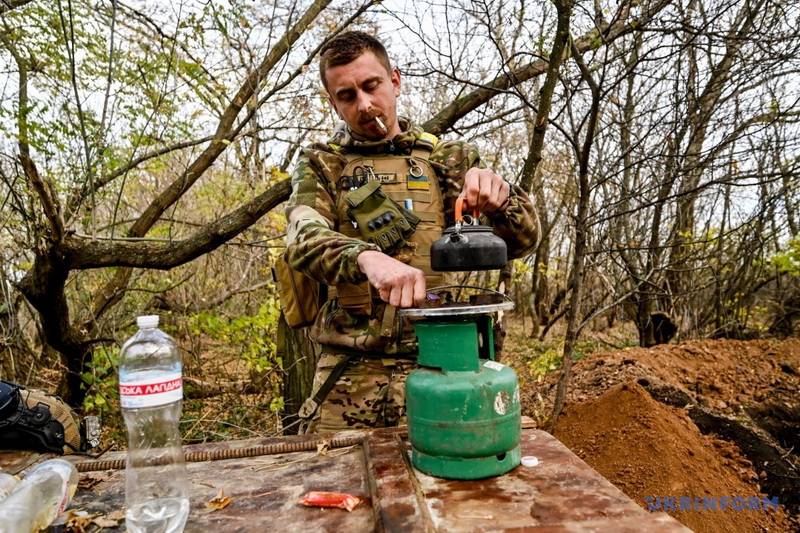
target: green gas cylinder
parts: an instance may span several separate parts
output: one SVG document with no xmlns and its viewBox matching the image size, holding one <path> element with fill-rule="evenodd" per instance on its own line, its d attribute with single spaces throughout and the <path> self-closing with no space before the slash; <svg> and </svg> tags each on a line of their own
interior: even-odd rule
<svg viewBox="0 0 800 533">
<path fill-rule="evenodd" d="M 513 369 L 494 361 L 491 316 L 475 316 L 429 319 L 415 323 L 415 329 L 419 344 L 419 368 L 410 374 L 406 383 L 406 400 L 409 437 L 412 447 L 412 464 L 421 471 L 434 476 L 451 479 L 478 479 L 506 473 L 520 463 L 520 439 L 521 421 L 518 379 Z"/>
</svg>

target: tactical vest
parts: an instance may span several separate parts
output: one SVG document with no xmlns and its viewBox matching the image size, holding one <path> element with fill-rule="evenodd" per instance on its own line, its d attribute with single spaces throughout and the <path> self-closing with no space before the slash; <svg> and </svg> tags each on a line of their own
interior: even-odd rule
<svg viewBox="0 0 800 533">
<path fill-rule="evenodd" d="M 432 271 L 430 264 L 430 249 L 433 242 L 440 238 L 445 225 L 442 192 L 435 172 L 429 161 L 430 154 L 438 140 L 435 136 L 423 133 L 415 142 L 409 155 L 344 153 L 347 162 L 337 181 L 336 207 L 339 223 L 337 230 L 348 237 L 363 238 L 360 232 L 350 221 L 347 212 L 346 194 L 352 184 L 353 178 L 365 173 L 372 179 L 379 180 L 384 194 L 402 206 L 409 208 L 421 220 L 405 246 L 396 251 L 392 256 L 399 260 L 423 271 L 426 278 L 426 288 L 443 284 L 443 275 Z M 373 300 L 379 300 L 377 292 L 367 281 L 358 285 L 340 284 L 329 290 L 329 299 L 338 298 L 339 305 L 350 313 L 359 316 L 370 316 L 373 311 Z"/>
</svg>

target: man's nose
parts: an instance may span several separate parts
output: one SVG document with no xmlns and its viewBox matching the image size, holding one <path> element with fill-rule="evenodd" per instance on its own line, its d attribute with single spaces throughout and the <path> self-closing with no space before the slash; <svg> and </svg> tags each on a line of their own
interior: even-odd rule
<svg viewBox="0 0 800 533">
<path fill-rule="evenodd" d="M 358 109 L 359 113 L 364 115 L 369 114 L 372 110 L 373 106 L 372 99 L 368 93 L 359 90 L 357 97 L 357 101 Z"/>
</svg>

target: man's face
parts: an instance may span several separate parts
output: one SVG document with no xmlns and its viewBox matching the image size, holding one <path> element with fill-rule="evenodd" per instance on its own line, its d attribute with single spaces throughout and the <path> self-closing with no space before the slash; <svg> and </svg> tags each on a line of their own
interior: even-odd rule
<svg viewBox="0 0 800 533">
<path fill-rule="evenodd" d="M 396 100 L 400 93 L 400 74 L 396 69 L 389 73 L 384 66 L 372 52 L 366 51 L 353 61 L 347 64 L 327 68 L 325 74 L 330 102 L 340 118 L 344 120 L 353 132 L 369 140 L 379 140 L 391 138 L 400 133 L 396 110 Z M 383 131 L 375 120 L 377 116 L 387 128 Z"/>
</svg>

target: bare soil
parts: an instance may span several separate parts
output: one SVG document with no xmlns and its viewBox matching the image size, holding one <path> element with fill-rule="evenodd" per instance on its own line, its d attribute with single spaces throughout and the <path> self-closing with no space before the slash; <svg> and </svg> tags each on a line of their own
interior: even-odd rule
<svg viewBox="0 0 800 533">
<path fill-rule="evenodd" d="M 764 498 L 759 491 L 757 475 L 749 461 L 742 456 L 736 446 L 726 441 L 703 435 L 684 412 L 657 402 L 639 384 L 620 384 L 592 400 L 570 404 L 556 427 L 555 435 L 579 456 L 646 509 L 646 497 L 687 496 L 693 498 L 731 496 Z M 679 510 L 668 513 L 696 532 L 733 532 L 790 531 L 791 527 L 783 511 L 729 511 Z"/>
<path fill-rule="evenodd" d="M 651 375 L 682 386 L 694 393 L 699 402 L 720 411 L 735 414 L 739 409 L 748 408 L 775 396 L 785 397 L 791 404 L 800 400 L 797 395 L 800 390 L 800 339 L 793 338 L 785 340 L 761 340 L 743 341 L 722 339 L 718 340 L 695 340 L 676 345 L 661 345 L 650 348 L 627 348 L 622 350 L 598 352 L 576 363 L 568 400 L 580 402 L 599 395 L 615 384 L 627 381 L 643 375 Z"/>
</svg>

